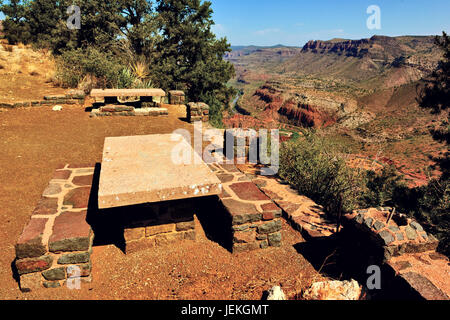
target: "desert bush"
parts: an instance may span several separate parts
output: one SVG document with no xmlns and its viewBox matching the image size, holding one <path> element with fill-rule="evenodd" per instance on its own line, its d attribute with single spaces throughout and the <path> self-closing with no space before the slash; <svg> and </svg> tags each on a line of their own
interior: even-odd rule
<svg viewBox="0 0 450 320">
<path fill-rule="evenodd" d="M 135 80 L 135 77 L 133 76 L 132 71 L 128 68 L 123 68 L 119 73 L 118 78 L 118 82 L 117 87 L 121 89 L 124 88 L 131 88 L 131 87 Z"/>
<path fill-rule="evenodd" d="M 148 66 L 141 62 L 137 63 L 133 64 L 129 67 L 124 68 L 119 72 L 118 79 L 117 88 L 134 88 L 138 89 L 153 88 L 153 81 L 149 77 Z"/>
<path fill-rule="evenodd" d="M 398 197 L 401 193 L 400 190 L 404 191 L 407 188 L 402 176 L 398 174 L 398 170 L 392 164 L 391 166 L 387 166 L 382 169 L 381 173 L 377 173 L 373 171 L 366 171 L 364 175 L 365 187 L 359 198 L 359 203 L 361 207 L 391 206 L 399 201 Z"/>
<path fill-rule="evenodd" d="M 107 53 L 101 52 L 95 48 L 90 48 L 82 49 L 77 49 L 64 52 L 61 56 L 57 58 L 57 75 L 56 77 L 60 84 L 65 87 L 77 87 L 85 77 L 89 75 L 92 79 L 96 79 L 94 85 L 105 88 L 106 87 L 114 87 L 118 85 L 120 72 L 123 67 L 117 57 Z"/>
<path fill-rule="evenodd" d="M 337 145 L 334 145 L 310 131 L 304 131 L 304 136 L 296 140 L 282 145 L 280 152 L 280 165 L 279 176 L 296 189 L 299 193 L 309 197 L 316 202 L 322 205 L 328 214 L 335 215 L 355 209 L 358 203 L 357 196 L 363 187 L 363 180 L 359 171 L 351 168 L 347 166 L 340 149 Z"/>
<path fill-rule="evenodd" d="M 439 250 L 450 257 L 450 181 L 447 175 L 440 178 L 430 181 L 429 184 L 423 187 L 419 188 L 420 196 L 418 199 L 418 203 L 417 210 L 412 212 L 415 215 L 416 219 L 423 223 L 428 231 L 437 236 L 440 241 Z"/>
</svg>

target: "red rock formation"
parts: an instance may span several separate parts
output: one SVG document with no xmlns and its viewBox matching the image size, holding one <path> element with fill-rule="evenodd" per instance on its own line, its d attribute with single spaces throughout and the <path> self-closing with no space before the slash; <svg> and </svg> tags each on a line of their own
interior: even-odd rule
<svg viewBox="0 0 450 320">
<path fill-rule="evenodd" d="M 297 126 L 313 128 L 326 127 L 335 123 L 337 121 L 333 117 L 322 111 L 319 111 L 317 107 L 306 104 L 295 103 L 295 102 L 291 100 L 284 103 L 283 106 L 277 111 L 280 115 L 280 121 L 286 122 Z"/>
</svg>

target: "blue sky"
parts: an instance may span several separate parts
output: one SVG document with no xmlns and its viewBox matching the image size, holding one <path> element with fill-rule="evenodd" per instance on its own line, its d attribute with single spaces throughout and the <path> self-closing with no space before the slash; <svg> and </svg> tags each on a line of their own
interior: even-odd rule
<svg viewBox="0 0 450 320">
<path fill-rule="evenodd" d="M 450 0 L 444 0 L 317 0 L 210 0 L 214 11 L 213 18 L 216 24 L 213 29 L 218 37 L 227 37 L 229 43 L 233 45 L 260 45 L 269 46 L 279 44 L 301 46 L 309 40 L 328 40 L 334 38 L 360 39 L 370 37 L 375 34 L 392 36 L 405 35 L 420 35 L 441 34 L 443 30 L 450 33 Z M 370 15 L 365 12 L 370 5 L 377 5 L 381 11 L 381 30 L 368 30 L 366 22 Z M 0 12 L 0 19 L 4 17 Z"/>
<path fill-rule="evenodd" d="M 430 0 L 426 1 L 410 0 L 372 0 L 368 1 L 360 0 L 276 0 L 212 0 L 212 6 L 214 11 L 213 18 L 216 24 L 213 29 L 218 37 L 227 37 L 229 43 L 233 45 L 262 45 L 267 46 L 279 44 L 301 46 L 309 40 L 328 40 L 334 38 L 342 38 L 357 39 L 370 37 L 375 34 L 392 36 L 405 35 L 421 35 L 440 34 L 444 31 L 450 32 L 450 0 Z M 377 5 L 381 12 L 381 30 L 368 30 L 366 22 L 370 15 L 365 12 L 370 5 Z"/>
</svg>

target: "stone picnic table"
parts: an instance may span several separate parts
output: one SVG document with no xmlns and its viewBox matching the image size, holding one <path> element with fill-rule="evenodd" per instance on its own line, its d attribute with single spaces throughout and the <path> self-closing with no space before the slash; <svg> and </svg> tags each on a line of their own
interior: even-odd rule
<svg viewBox="0 0 450 320">
<path fill-rule="evenodd" d="M 195 240 L 196 236 L 194 215 L 197 209 L 195 200 L 203 197 L 219 195 L 222 191 L 221 181 L 194 151 L 190 144 L 181 135 L 163 134 L 141 136 L 117 137 L 106 138 L 104 146 L 103 159 L 101 167 L 98 195 L 98 207 L 102 210 L 120 210 L 120 215 L 126 220 L 123 224 L 123 237 L 125 241 L 126 253 L 130 253 L 151 247 L 183 240 Z M 181 150 L 183 152 L 191 152 L 193 162 L 189 164 L 181 164 L 171 157 Z"/>
<path fill-rule="evenodd" d="M 105 140 L 99 186 L 98 197 L 99 208 L 101 209 L 133 205 L 216 195 L 221 193 L 221 182 L 203 161 L 200 156 L 196 154 L 191 146 L 181 135 L 163 134 L 141 136 L 117 137 L 106 138 Z M 191 164 L 177 164 L 172 159 L 175 148 L 186 150 L 192 155 Z"/>
<path fill-rule="evenodd" d="M 99 104 L 102 106 L 98 108 L 93 107 L 90 117 L 107 116 L 155 116 L 168 115 L 168 109 L 161 107 L 161 99 L 167 95 L 163 89 L 148 88 L 150 89 L 92 89 L 90 95 L 91 97 L 97 99 L 94 105 Z"/>
</svg>

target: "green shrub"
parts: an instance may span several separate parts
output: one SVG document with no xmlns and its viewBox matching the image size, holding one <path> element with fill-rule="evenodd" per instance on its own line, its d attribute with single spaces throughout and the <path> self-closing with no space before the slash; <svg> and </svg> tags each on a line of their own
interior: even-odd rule
<svg viewBox="0 0 450 320">
<path fill-rule="evenodd" d="M 355 209 L 357 205 L 357 196 L 362 188 L 363 181 L 358 171 L 348 167 L 340 152 L 339 148 L 313 133 L 305 131 L 305 136 L 296 140 L 283 144 L 280 151 L 280 165 L 279 176 L 296 189 L 299 193 L 309 197 L 316 202 L 322 205 L 328 214 L 335 215 Z"/>
<path fill-rule="evenodd" d="M 407 188 L 402 176 L 398 174 L 397 169 L 393 166 L 385 166 L 380 174 L 376 173 L 373 171 L 366 171 L 364 178 L 365 184 L 364 190 L 359 197 L 359 202 L 361 207 L 392 206 L 399 201 L 398 197 L 402 194 L 401 190 L 404 192 Z"/>
<path fill-rule="evenodd" d="M 224 128 L 224 125 L 222 121 L 223 119 L 223 115 L 222 115 L 224 108 L 224 103 L 223 103 L 218 99 L 214 93 L 208 93 L 201 96 L 199 101 L 203 102 L 209 105 L 210 109 L 209 110 L 209 122 L 213 127 L 220 128 Z"/>
<path fill-rule="evenodd" d="M 450 256 L 450 179 L 446 176 L 444 176 L 439 179 L 435 179 L 429 182 L 429 184 L 420 188 L 422 194 L 418 201 L 419 203 L 418 210 L 414 213 L 417 220 L 423 223 L 428 231 L 437 236 L 440 241 L 439 250 L 448 256 Z"/>
<path fill-rule="evenodd" d="M 70 50 L 63 53 L 57 60 L 57 79 L 63 87 L 77 87 L 80 82 L 88 75 L 92 76 L 98 81 L 97 85 L 103 87 L 116 87 L 119 82 L 120 75 L 122 75 L 121 70 L 123 69 L 121 61 L 117 57 L 107 53 L 102 52 L 97 49 L 92 47 L 84 49 L 79 48 L 74 50 Z"/>
</svg>

